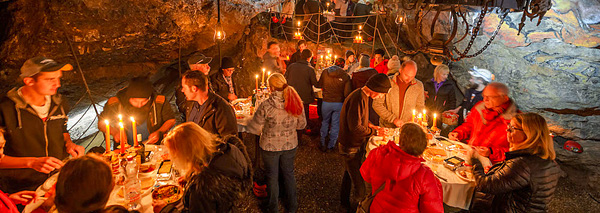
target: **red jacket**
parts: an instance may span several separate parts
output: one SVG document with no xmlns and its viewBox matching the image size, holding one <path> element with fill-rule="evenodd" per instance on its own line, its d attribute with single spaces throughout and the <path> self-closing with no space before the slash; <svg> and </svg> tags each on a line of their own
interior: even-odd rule
<svg viewBox="0 0 600 213">
<path fill-rule="evenodd" d="M 414 212 L 444 212 L 443 205 L 443 193 L 441 183 L 434 175 L 430 168 L 422 164 L 424 160 L 420 157 L 415 157 L 408 154 L 401 150 L 400 147 L 393 143 L 387 143 L 389 144 L 372 150 L 360 170 L 365 181 L 372 184 L 372 191 L 374 192 L 386 181 L 385 188 L 375 196 L 370 209 L 371 212 L 401 212 L 405 213 Z"/>
<path fill-rule="evenodd" d="M 510 122 L 510 121 L 519 111 L 516 106 L 511 100 L 509 105 L 503 113 L 497 116 L 488 116 L 488 112 L 485 108 L 483 101 L 476 104 L 472 109 L 465 122 L 454 130 L 458 134 L 457 138 L 460 140 L 464 140 L 468 139 L 468 144 L 472 146 L 481 146 L 490 148 L 491 152 L 489 158 L 493 163 L 502 162 L 505 158 L 504 153 L 509 150 L 509 144 L 507 138 L 507 126 Z M 483 117 L 491 117 L 487 119 Z"/>
<path fill-rule="evenodd" d="M 388 61 L 388 59 L 384 59 L 383 62 L 379 63 L 376 67 L 375 64 L 374 66 L 375 60 L 373 57 L 370 61 L 370 67 L 376 69 L 378 73 L 380 73 L 387 74 L 388 70 L 388 65 L 387 67 Z"/>
<path fill-rule="evenodd" d="M 1 191 L 0 192 L 0 212 L 5 213 L 17 213 L 19 212 L 15 204 L 9 199 L 8 194 L 6 194 Z"/>
</svg>

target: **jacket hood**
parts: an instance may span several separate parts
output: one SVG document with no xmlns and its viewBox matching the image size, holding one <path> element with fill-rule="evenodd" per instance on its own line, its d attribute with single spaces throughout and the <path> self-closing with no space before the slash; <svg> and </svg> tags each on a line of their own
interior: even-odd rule
<svg viewBox="0 0 600 213">
<path fill-rule="evenodd" d="M 249 166 L 244 155 L 241 150 L 229 143 L 225 142 L 218 145 L 218 151 L 211 161 L 210 166 L 212 168 L 220 171 L 227 176 L 242 179 L 249 175 Z M 224 138 L 224 140 L 229 140 L 228 138 Z"/>
<path fill-rule="evenodd" d="M 13 88 L 7 93 L 6 97 L 15 102 L 15 106 L 18 108 L 26 108 L 26 107 L 28 104 L 27 103 L 18 93 L 19 88 Z M 60 104 L 62 100 L 62 99 L 61 95 L 57 94 L 51 96 L 51 99 L 54 104 Z"/>
<path fill-rule="evenodd" d="M 402 150 L 399 146 L 394 143 L 388 143 L 387 145 L 380 147 L 381 161 L 387 163 L 380 163 L 382 173 L 382 177 L 387 178 L 398 181 L 403 180 L 411 176 L 415 173 L 421 168 L 424 161 L 421 157 L 416 157 L 408 154 Z"/>
<path fill-rule="evenodd" d="M 364 67 L 362 68 L 361 68 L 355 71 L 356 72 L 361 72 L 365 71 L 373 69 L 371 70 L 376 70 L 374 68 L 368 67 Z"/>
<path fill-rule="evenodd" d="M 273 91 L 271 95 L 267 101 L 269 104 L 278 109 L 284 109 L 285 107 L 285 100 L 283 96 L 283 91 Z"/>
<path fill-rule="evenodd" d="M 341 67 L 337 66 L 334 65 L 327 68 L 327 70 L 326 74 L 331 77 L 334 78 L 339 78 L 346 74 L 344 70 Z"/>
</svg>

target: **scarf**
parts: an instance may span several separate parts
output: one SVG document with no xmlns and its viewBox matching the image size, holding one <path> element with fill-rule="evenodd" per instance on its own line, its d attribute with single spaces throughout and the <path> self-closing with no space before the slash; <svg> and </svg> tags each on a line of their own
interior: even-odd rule
<svg viewBox="0 0 600 213">
<path fill-rule="evenodd" d="M 512 100 L 510 100 L 505 103 L 497 107 L 491 109 L 486 107 L 482 112 L 483 118 L 487 121 L 491 121 L 495 119 L 499 116 L 503 114 L 510 106 L 512 104 Z"/>
</svg>

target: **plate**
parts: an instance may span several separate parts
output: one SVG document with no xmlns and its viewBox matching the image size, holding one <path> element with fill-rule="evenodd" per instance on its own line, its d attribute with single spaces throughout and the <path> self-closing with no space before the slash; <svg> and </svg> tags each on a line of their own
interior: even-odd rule
<svg viewBox="0 0 600 213">
<path fill-rule="evenodd" d="M 166 202 L 168 204 L 173 203 L 179 200 L 183 195 L 183 190 L 181 187 L 174 185 L 164 185 L 157 188 L 152 192 L 152 196 L 153 200 L 162 200 Z"/>
<path fill-rule="evenodd" d="M 431 148 L 427 148 L 423 153 L 423 158 L 425 158 L 425 160 L 437 163 L 443 163 L 443 162 L 447 157 L 446 151 L 445 150 L 440 148 L 436 148 L 430 147 Z"/>
<path fill-rule="evenodd" d="M 474 182 L 475 180 L 472 173 L 472 167 L 468 167 L 464 166 L 456 169 L 455 172 L 458 177 L 464 181 L 469 182 Z"/>
</svg>

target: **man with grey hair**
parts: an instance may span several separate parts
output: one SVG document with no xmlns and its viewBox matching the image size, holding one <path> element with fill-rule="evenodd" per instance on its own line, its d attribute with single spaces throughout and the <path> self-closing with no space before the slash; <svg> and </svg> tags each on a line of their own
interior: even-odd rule
<svg viewBox="0 0 600 213">
<path fill-rule="evenodd" d="M 498 82 L 492 82 L 486 86 L 483 92 L 483 100 L 474 106 L 471 112 L 464 123 L 448 135 L 451 140 L 465 140 L 478 151 L 479 154 L 490 159 L 494 163 L 504 160 L 504 153 L 509 150 L 509 145 L 506 132 L 507 125 L 514 116 L 520 112 L 514 102 L 509 96 L 509 89 L 505 84 Z M 523 130 L 515 129 L 512 131 L 521 131 Z"/>
<path fill-rule="evenodd" d="M 395 128 L 401 127 L 405 123 L 411 121 L 413 109 L 420 111 L 425 108 L 424 101 L 424 88 L 423 83 L 415 78 L 417 71 L 417 64 L 411 60 L 403 62 L 398 73 L 390 77 L 392 83 L 392 87 L 389 93 L 383 98 L 375 99 L 373 103 L 373 108 L 380 117 L 379 123 L 382 127 Z"/>
</svg>

